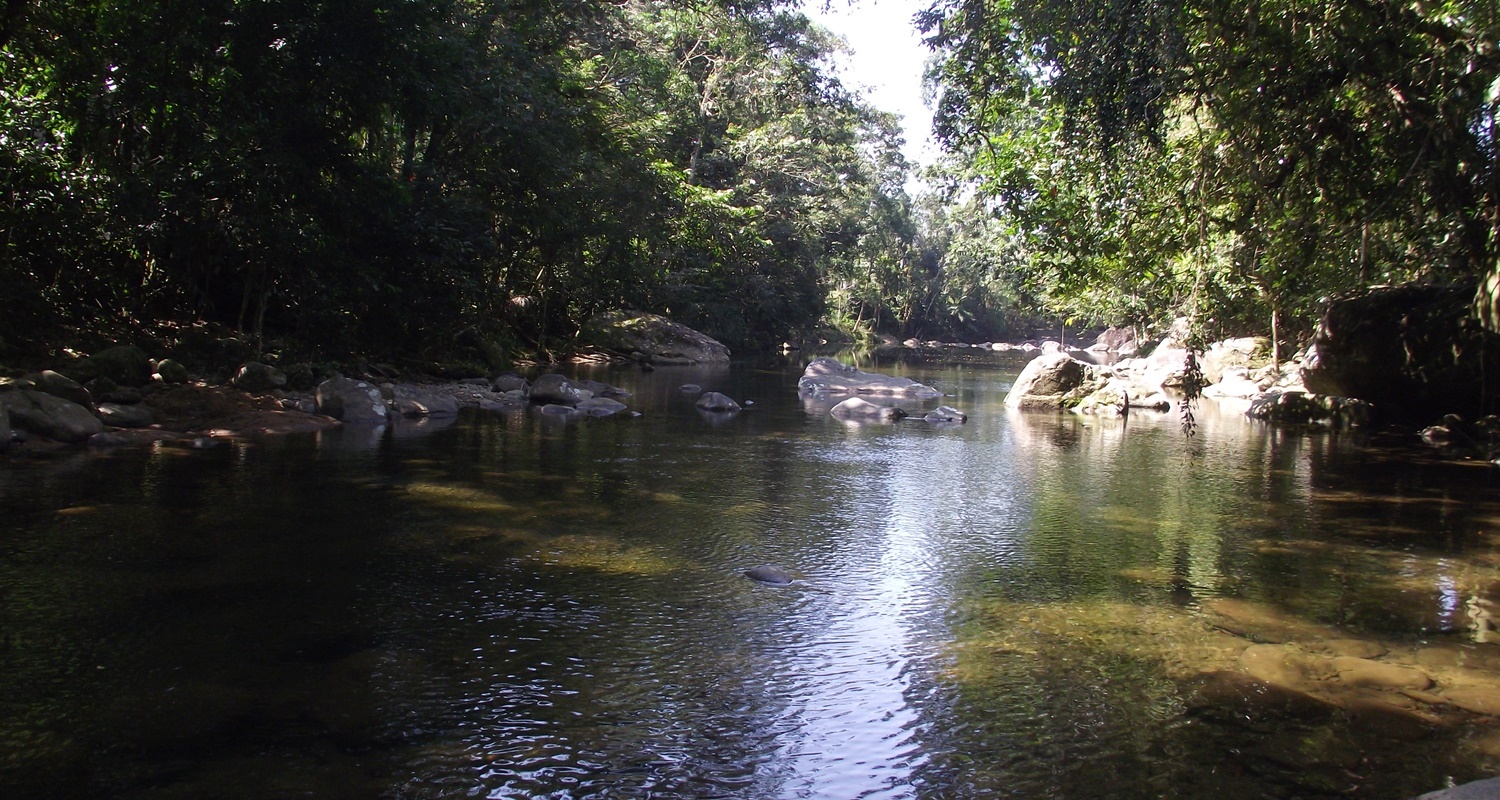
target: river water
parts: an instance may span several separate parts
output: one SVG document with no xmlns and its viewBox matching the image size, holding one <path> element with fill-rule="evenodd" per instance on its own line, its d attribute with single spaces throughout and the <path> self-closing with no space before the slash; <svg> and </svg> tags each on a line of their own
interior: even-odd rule
<svg viewBox="0 0 1500 800">
<path fill-rule="evenodd" d="M 0 461 L 0 795 L 9 798 L 1160 798 L 1403 797 L 1500 772 L 1500 655 L 1486 610 L 1500 595 L 1498 468 L 1352 432 L 1271 429 L 1206 400 L 1190 442 L 1171 415 L 1139 413 L 1124 421 L 1007 413 L 1000 402 L 1024 359 L 990 353 L 929 363 L 865 363 L 935 385 L 971 417 L 966 425 L 848 425 L 796 397 L 797 361 L 717 369 L 600 369 L 584 374 L 628 388 L 640 417 L 565 424 L 528 415 L 466 415 L 456 422 L 254 440 L 205 451 L 141 448 Z M 687 381 L 755 404 L 725 419 L 695 411 Z M 742 570 L 777 564 L 798 577 L 789 587 L 756 584 Z"/>
</svg>

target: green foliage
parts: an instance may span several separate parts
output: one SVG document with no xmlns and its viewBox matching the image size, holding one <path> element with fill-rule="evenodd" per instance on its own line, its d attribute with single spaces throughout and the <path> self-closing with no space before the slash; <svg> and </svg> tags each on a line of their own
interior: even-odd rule
<svg viewBox="0 0 1500 800">
<path fill-rule="evenodd" d="M 1347 288 L 1409 278 L 1470 278 L 1494 264 L 1500 220 L 1500 151 L 1496 138 L 1497 99 L 1485 91 L 1500 73 L 1500 14 L 1489 0 L 1439 2 L 1263 0 L 1246 5 L 1225 0 L 939 0 L 920 17 L 942 59 L 937 71 L 939 132 L 955 151 L 954 180 L 976 188 L 1010 227 L 1025 278 L 1054 313 L 1116 323 L 1188 311 L 1230 329 L 1257 319 L 1307 318 L 1321 296 Z"/>
<path fill-rule="evenodd" d="M 776 0 L 631 0 L 621 3 L 538 0 L 304 3 L 295 0 L 65 1 L 7 6 L 1 62 L 0 166 L 5 202 L 0 278 L 8 286 L 6 335 L 66 322 L 192 317 L 227 323 L 251 333 L 293 334 L 334 349 L 443 351 L 463 332 L 518 339 L 545 353 L 572 337 L 582 319 L 605 308 L 631 306 L 674 314 L 739 344 L 779 340 L 787 328 L 812 325 L 823 311 L 828 277 L 859 243 L 903 218 L 868 214 L 871 206 L 896 204 L 904 166 L 891 161 L 892 135 L 827 72 L 826 59 L 837 43 Z"/>
</svg>

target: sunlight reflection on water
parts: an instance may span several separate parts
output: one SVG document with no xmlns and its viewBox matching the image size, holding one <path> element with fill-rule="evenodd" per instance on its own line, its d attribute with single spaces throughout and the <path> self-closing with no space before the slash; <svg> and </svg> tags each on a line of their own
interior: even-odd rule
<svg viewBox="0 0 1500 800">
<path fill-rule="evenodd" d="M 794 395 L 797 367 L 595 373 L 632 391 L 642 418 L 555 426 L 530 417 L 466 417 L 454 424 L 267 440 L 217 452 L 82 454 L 0 472 L 0 590 L 5 678 L 0 680 L 0 786 L 6 796 L 239 797 L 794 798 L 1406 796 L 1500 768 L 1500 657 L 1491 614 L 1500 611 L 1500 514 L 1487 473 L 1329 431 L 1277 431 L 1203 408 L 1198 437 L 1184 443 L 1172 415 L 1139 415 L 1124 422 L 1005 412 L 999 401 L 1019 362 L 892 368 L 940 387 L 971 416 L 966 426 L 844 425 Z M 677 386 L 689 382 L 759 401 L 753 410 L 707 424 Z M 798 578 L 791 586 L 757 585 L 741 573 L 760 564 L 780 565 Z"/>
</svg>

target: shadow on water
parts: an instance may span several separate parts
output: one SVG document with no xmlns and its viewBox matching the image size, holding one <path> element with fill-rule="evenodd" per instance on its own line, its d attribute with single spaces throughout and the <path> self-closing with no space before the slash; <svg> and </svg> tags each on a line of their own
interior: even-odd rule
<svg viewBox="0 0 1500 800">
<path fill-rule="evenodd" d="M 145 448 L 0 465 L 0 790 L 8 797 L 879 797 L 1404 797 L 1500 769 L 1499 557 L 1493 471 L 1338 432 L 1276 430 L 1202 408 L 1198 437 L 1185 443 L 1173 415 L 1141 413 L 1122 421 L 1007 413 L 999 403 L 1023 356 L 964 356 L 868 365 L 935 385 L 971 417 L 965 426 L 842 424 L 796 396 L 797 361 L 714 369 L 594 370 L 588 376 L 625 387 L 641 417 L 563 424 L 519 413 L 254 441 L 203 452 Z M 704 420 L 684 383 L 754 401 L 753 410 Z M 782 565 L 798 579 L 786 587 L 755 583 L 741 573 L 757 564 Z"/>
</svg>

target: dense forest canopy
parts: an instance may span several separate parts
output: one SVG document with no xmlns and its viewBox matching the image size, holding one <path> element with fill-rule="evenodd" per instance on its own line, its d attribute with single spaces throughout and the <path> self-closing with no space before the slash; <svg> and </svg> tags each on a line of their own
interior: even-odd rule
<svg viewBox="0 0 1500 800">
<path fill-rule="evenodd" d="M 833 64 L 841 43 L 787 0 L 117 0 L 7 0 L 0 12 L 0 282 L 5 287 L 0 346 L 29 347 L 203 319 L 343 353 L 441 352 L 482 342 L 515 352 L 563 353 L 589 315 L 620 306 L 664 313 L 742 348 L 773 344 L 831 324 L 852 331 L 978 339 L 1026 334 L 1038 321 L 1153 325 L 1187 312 L 1221 328 L 1304 327 L 1321 299 L 1336 291 L 1407 279 L 1471 280 L 1499 270 L 1500 165 L 1495 136 L 1500 93 L 1499 13 L 1494 1 L 940 0 L 915 15 L 935 53 L 929 75 L 948 158 L 928 179 L 937 190 L 912 199 L 897 121 L 851 92 Z"/>
<path fill-rule="evenodd" d="M 942 59 L 935 72 L 940 135 L 956 155 L 950 170 L 954 185 L 976 186 L 1006 224 L 1016 265 L 1050 308 L 1062 314 L 1146 323 L 1167 307 L 1201 314 L 1225 326 L 1274 324 L 1289 315 L 1305 325 L 1319 300 L 1334 292 L 1411 279 L 1467 280 L 1495 269 L 1500 221 L 1500 154 L 1495 137 L 1500 88 L 1500 6 L 1490 0 L 1253 0 L 939 0 L 919 17 Z"/>
</svg>

